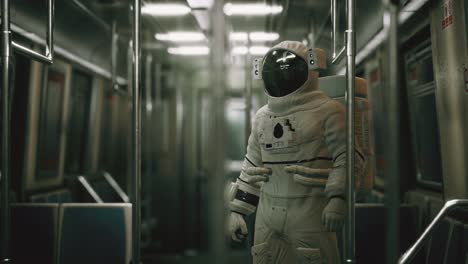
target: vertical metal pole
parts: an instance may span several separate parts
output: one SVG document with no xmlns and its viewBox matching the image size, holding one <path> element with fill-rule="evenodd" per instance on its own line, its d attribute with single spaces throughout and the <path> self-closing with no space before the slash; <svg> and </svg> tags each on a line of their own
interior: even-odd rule
<svg viewBox="0 0 468 264">
<path fill-rule="evenodd" d="M 152 76 L 153 57 L 151 53 L 145 55 L 145 82 L 144 89 L 145 95 L 144 106 L 145 118 L 143 124 L 143 129 L 144 141 L 143 146 L 145 147 L 144 152 L 143 161 L 145 164 L 145 175 L 143 180 L 143 184 L 144 192 L 140 195 L 145 196 L 142 198 L 143 202 L 143 207 L 142 218 L 149 223 L 151 218 L 150 212 L 151 198 L 151 192 L 152 184 L 151 186 L 152 166 L 151 153 L 153 144 L 152 139 L 152 121 L 153 103 L 151 94 L 153 75 Z M 144 238 L 144 246 L 148 245 L 151 241 L 151 235 L 146 235 Z"/>
<path fill-rule="evenodd" d="M 118 48 L 118 37 L 119 39 L 117 32 L 117 22 L 114 20 L 112 23 L 111 45 L 111 80 L 113 89 L 118 90 L 117 77 L 117 68 Z"/>
<path fill-rule="evenodd" d="M 251 130 L 251 121 L 252 99 L 252 82 L 251 63 L 251 58 L 249 50 L 251 45 L 250 37 L 248 35 L 247 48 L 247 52 L 245 56 L 245 111 L 245 147 L 246 149 L 248 144 L 248 140 Z"/>
<path fill-rule="evenodd" d="M 398 55 L 398 1 L 384 0 L 385 10 L 386 25 L 388 29 L 387 47 L 388 47 L 389 70 L 388 75 L 389 84 L 387 97 L 388 99 L 387 122 L 388 126 L 386 130 L 387 134 L 386 138 L 388 143 L 386 147 L 385 158 L 388 164 L 387 175 L 385 176 L 386 184 L 386 188 L 385 197 L 386 195 L 387 220 L 386 249 L 387 263 L 396 263 L 399 255 L 399 216 L 400 194 L 400 187 L 399 182 L 400 172 L 399 155 L 400 151 L 399 146 L 400 142 L 399 135 L 400 128 L 399 117 L 400 117 L 399 104 L 400 94 L 399 87 L 398 64 L 399 66 Z"/>
<path fill-rule="evenodd" d="M 47 25 L 46 36 L 46 46 L 45 55 L 39 53 L 27 47 L 25 47 L 11 40 L 11 46 L 15 51 L 23 54 L 29 58 L 43 63 L 52 64 L 54 57 L 54 43 L 53 45 L 54 37 L 54 30 L 53 32 L 54 24 L 54 14 L 55 0 L 48 0 L 47 3 L 48 16 L 47 21 L 48 21 Z"/>
<path fill-rule="evenodd" d="M 225 177 L 225 144 L 224 140 L 225 136 L 225 74 L 224 68 L 225 48 L 225 19 L 223 11 L 224 0 L 214 1 L 211 13 L 212 36 L 211 41 L 211 78 L 212 88 L 211 93 L 213 113 L 211 132 L 214 137 L 210 149 L 213 155 L 213 159 L 209 168 L 210 206 L 210 224 L 209 247 L 212 257 L 211 263 L 226 263 L 226 248 L 224 232 L 226 210 L 224 206 L 223 197 Z"/>
<path fill-rule="evenodd" d="M 55 0 L 49 0 L 48 2 L 47 0 L 48 18 L 48 22 L 46 36 L 47 41 L 46 50 L 46 55 L 50 60 L 52 64 L 53 62 L 54 48 L 54 19 Z"/>
<path fill-rule="evenodd" d="M 141 119 L 140 96 L 140 30 L 141 0 L 134 0 L 133 5 L 133 70 L 132 68 L 133 76 L 133 82 L 132 89 L 133 87 L 132 105 L 133 109 L 132 131 L 132 141 L 133 175 L 134 179 L 133 186 L 133 219 L 132 223 L 133 229 L 133 264 L 139 264 L 140 262 L 141 221 Z"/>
<path fill-rule="evenodd" d="M 338 10 L 339 11 L 337 3 L 337 0 L 331 0 L 331 9 L 332 29 L 332 37 L 331 35 L 332 41 L 332 58 L 335 58 L 337 54 L 337 46 L 338 38 L 337 40 L 338 32 L 339 14 Z"/>
<path fill-rule="evenodd" d="M 346 151 L 347 155 L 347 199 L 348 203 L 347 222 L 345 232 L 345 243 L 346 247 L 345 252 L 345 259 L 346 263 L 355 263 L 355 172 L 354 168 L 355 166 L 355 136 L 354 125 L 355 79 L 355 26 L 354 22 L 355 10 L 355 5 L 354 0 L 347 0 L 347 19 L 346 42 L 346 52 L 347 56 L 346 75 L 347 90 L 346 95 L 346 102 L 347 114 L 346 119 L 347 141 Z"/>
<path fill-rule="evenodd" d="M 2 169 L 1 174 L 1 226 L 0 232 L 1 236 L 1 262 L 10 262 L 10 249 L 9 245 L 10 239 L 10 206 L 9 202 L 10 186 L 10 102 L 10 93 L 9 95 L 10 87 L 11 47 L 10 14 L 9 0 L 2 0 L 2 15 L 1 19 L 2 27 L 2 75 L 2 88 L 1 92 L 2 114 L 2 160 L 1 165 Z"/>
</svg>

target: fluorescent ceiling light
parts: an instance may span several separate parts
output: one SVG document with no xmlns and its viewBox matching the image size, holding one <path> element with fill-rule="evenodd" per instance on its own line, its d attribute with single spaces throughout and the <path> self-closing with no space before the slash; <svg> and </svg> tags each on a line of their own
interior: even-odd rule
<svg viewBox="0 0 468 264">
<path fill-rule="evenodd" d="M 203 33 L 199 32 L 188 32 L 178 31 L 180 32 L 174 31 L 176 32 L 160 33 L 155 34 L 155 38 L 158 40 L 166 41 L 181 42 L 188 42 L 201 41 L 205 39 L 205 37 Z"/>
<path fill-rule="evenodd" d="M 271 47 L 261 46 L 252 46 L 249 48 L 248 48 L 245 46 L 237 46 L 233 48 L 232 48 L 231 52 L 235 55 L 246 55 L 247 53 L 247 52 L 252 55 L 263 55 L 267 53 L 270 48 Z"/>
<path fill-rule="evenodd" d="M 200 8 L 204 8 L 208 9 L 209 8 L 213 5 L 214 1 L 215 0 L 187 0 L 188 3 L 191 8 L 195 8 L 196 9 Z"/>
<path fill-rule="evenodd" d="M 231 33 L 230 34 L 230 40 L 233 41 L 240 41 L 247 42 L 248 38 L 248 34 L 245 32 L 233 32 Z"/>
<path fill-rule="evenodd" d="M 232 111 L 232 110 L 236 111 L 244 110 L 246 105 L 245 104 L 244 100 L 240 99 L 229 99 L 226 103 L 226 108 Z"/>
<path fill-rule="evenodd" d="M 206 46 L 180 46 L 178 47 L 169 47 L 168 49 L 168 53 L 175 55 L 198 56 L 196 55 L 205 55 L 209 54 L 210 51 L 208 47 Z"/>
<path fill-rule="evenodd" d="M 235 55 L 246 55 L 248 51 L 248 48 L 245 46 L 237 46 L 233 48 L 232 48 L 231 52 Z"/>
<path fill-rule="evenodd" d="M 278 39 L 279 38 L 279 34 L 275 32 L 253 32 L 249 34 L 249 36 L 251 41 L 274 41 Z"/>
<path fill-rule="evenodd" d="M 261 3 L 250 3 L 238 4 L 228 3 L 224 5 L 224 13 L 228 16 L 262 16 L 272 14 L 278 14 L 283 11 L 283 7 L 279 5 L 268 5 Z"/>
<path fill-rule="evenodd" d="M 187 14 L 190 13 L 191 9 L 187 5 L 179 4 L 162 3 L 156 4 L 145 4 L 141 9 L 141 11 L 143 15 L 159 16 L 182 16 Z"/>
<path fill-rule="evenodd" d="M 250 46 L 249 53 L 252 55 L 263 55 L 267 53 L 269 51 L 270 47 L 262 46 L 252 46 L 251 48 Z"/>
<path fill-rule="evenodd" d="M 251 41 L 255 42 L 268 41 L 274 41 L 278 39 L 279 38 L 279 34 L 275 32 L 252 32 L 248 34 L 249 33 L 243 32 L 232 32 L 230 35 L 230 40 L 233 41 L 238 41 L 247 42 L 248 38 L 249 37 Z"/>
</svg>

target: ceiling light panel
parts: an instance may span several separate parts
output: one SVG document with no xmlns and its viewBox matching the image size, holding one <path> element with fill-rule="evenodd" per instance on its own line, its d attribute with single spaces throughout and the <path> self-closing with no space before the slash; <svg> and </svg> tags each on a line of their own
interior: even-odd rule
<svg viewBox="0 0 468 264">
<path fill-rule="evenodd" d="M 253 46 L 249 48 L 249 53 L 252 55 L 264 55 L 269 51 L 270 47 L 262 46 Z"/>
<path fill-rule="evenodd" d="M 245 32 L 233 32 L 229 34 L 231 42 L 232 41 L 238 41 L 247 42 L 248 38 L 248 34 Z"/>
<path fill-rule="evenodd" d="M 230 34 L 230 40 L 232 41 L 236 41 L 247 42 L 247 41 L 249 37 L 252 42 L 273 41 L 278 40 L 279 38 L 279 34 L 275 32 L 252 32 L 248 34 L 249 33 L 243 32 L 233 32 L 231 33 Z"/>
<path fill-rule="evenodd" d="M 279 39 L 279 34 L 275 32 L 251 32 L 249 35 L 251 41 L 274 41 L 278 39 Z"/>
<path fill-rule="evenodd" d="M 283 7 L 279 5 L 269 5 L 262 3 L 245 3 L 241 4 L 239 3 L 234 4 L 232 3 L 228 3 L 224 5 L 224 13 L 228 16 L 263 16 L 273 14 L 278 14 L 283 11 Z"/>
<path fill-rule="evenodd" d="M 188 14 L 192 11 L 191 10 L 189 6 L 181 4 L 161 3 L 155 3 L 153 4 L 145 4 L 141 9 L 142 14 L 144 15 L 148 15 L 160 17 L 169 16 L 183 16 Z"/>
<path fill-rule="evenodd" d="M 155 38 L 158 40 L 164 41 L 181 42 L 192 42 L 201 41 L 205 39 L 205 37 L 203 33 L 199 32 L 187 32 L 179 31 L 181 32 L 174 31 L 176 32 L 160 33 L 155 34 Z"/>
<path fill-rule="evenodd" d="M 210 8 L 213 4 L 214 0 L 187 0 L 188 3 L 191 8 L 200 9 L 206 9 Z"/>
<path fill-rule="evenodd" d="M 231 51 L 233 55 L 245 55 L 248 53 L 252 55 L 263 55 L 267 53 L 269 51 L 270 47 L 264 46 L 252 46 L 249 48 L 248 48 L 245 46 L 234 46 Z"/>
<path fill-rule="evenodd" d="M 170 47 L 168 48 L 168 52 L 169 54 L 187 56 L 193 56 L 208 55 L 210 51 L 208 47 L 206 46 L 180 46 L 178 47 Z"/>
<path fill-rule="evenodd" d="M 245 46 L 237 46 L 233 47 L 231 51 L 233 53 L 231 54 L 238 55 L 246 55 L 248 51 L 248 48 Z"/>
</svg>

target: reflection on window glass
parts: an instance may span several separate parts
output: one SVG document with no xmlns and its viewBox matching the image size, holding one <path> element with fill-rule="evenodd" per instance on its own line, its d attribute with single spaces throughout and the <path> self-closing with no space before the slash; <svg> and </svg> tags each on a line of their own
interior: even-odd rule
<svg viewBox="0 0 468 264">
<path fill-rule="evenodd" d="M 62 122 L 63 102 L 63 98 L 65 87 L 65 73 L 53 68 L 48 69 L 47 77 L 43 91 L 41 106 L 40 121 L 40 128 L 38 144 L 37 167 L 36 179 L 41 181 L 58 177 L 58 172 L 60 153 L 60 139 Z"/>
<path fill-rule="evenodd" d="M 65 172 L 72 173 L 84 173 L 85 153 L 86 148 L 89 114 L 92 79 L 91 76 L 85 74 L 77 71 L 73 73 L 70 101 L 70 109 L 68 126 L 67 145 L 67 151 L 65 167 Z"/>
<path fill-rule="evenodd" d="M 385 165 L 385 151 L 386 147 L 385 128 L 386 121 L 385 117 L 386 109 L 386 99 L 384 95 L 384 83 L 382 79 L 382 70 L 381 72 L 382 59 L 378 57 L 367 62 L 365 80 L 366 78 L 368 82 L 369 100 L 372 105 L 372 113 L 374 136 L 375 170 L 376 184 L 382 184 L 384 179 Z"/>
<path fill-rule="evenodd" d="M 424 84 L 432 82 L 434 79 L 432 60 L 432 56 L 428 56 L 411 64 L 410 65 L 407 74 L 408 81 L 409 85 L 413 86 L 424 85 Z"/>
<path fill-rule="evenodd" d="M 434 93 L 432 93 L 427 95 L 418 97 L 414 99 L 414 115 L 413 124 L 415 136 L 416 157 L 418 178 L 421 180 L 426 181 L 440 183 L 442 182 L 442 176 L 439 141 L 439 137 Z"/>
<path fill-rule="evenodd" d="M 243 160 L 245 153 L 245 139 L 244 135 L 245 127 L 245 108 L 244 104 L 243 99 L 231 99 L 227 105 L 226 113 L 227 143 L 226 150 L 227 154 L 227 158 L 231 160 Z"/>
<path fill-rule="evenodd" d="M 406 80 L 409 96 L 409 109 L 411 113 L 411 130 L 413 141 L 414 158 L 418 182 L 425 184 L 435 184 L 440 185 L 442 182 L 442 174 L 440 154 L 439 135 L 437 119 L 436 105 L 434 92 L 435 88 L 432 58 L 429 42 L 427 46 L 421 46 L 416 54 L 408 53 L 407 58 Z"/>
</svg>

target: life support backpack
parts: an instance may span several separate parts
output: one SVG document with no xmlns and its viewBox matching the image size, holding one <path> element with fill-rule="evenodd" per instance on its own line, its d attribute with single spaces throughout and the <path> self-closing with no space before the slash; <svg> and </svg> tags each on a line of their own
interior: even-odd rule
<svg viewBox="0 0 468 264">
<path fill-rule="evenodd" d="M 358 144 L 365 157 L 365 161 L 363 171 L 356 176 L 356 191 L 362 191 L 366 192 L 373 190 L 375 170 L 375 159 L 373 137 L 373 124 L 371 116 L 371 106 L 368 99 L 367 84 L 366 80 L 362 78 L 356 77 L 355 82 L 355 124 L 356 144 Z M 344 105 L 346 105 L 345 95 L 346 93 L 346 77 L 343 75 L 339 75 L 335 76 L 330 76 L 319 78 L 319 88 L 330 97 L 338 101 Z"/>
</svg>

